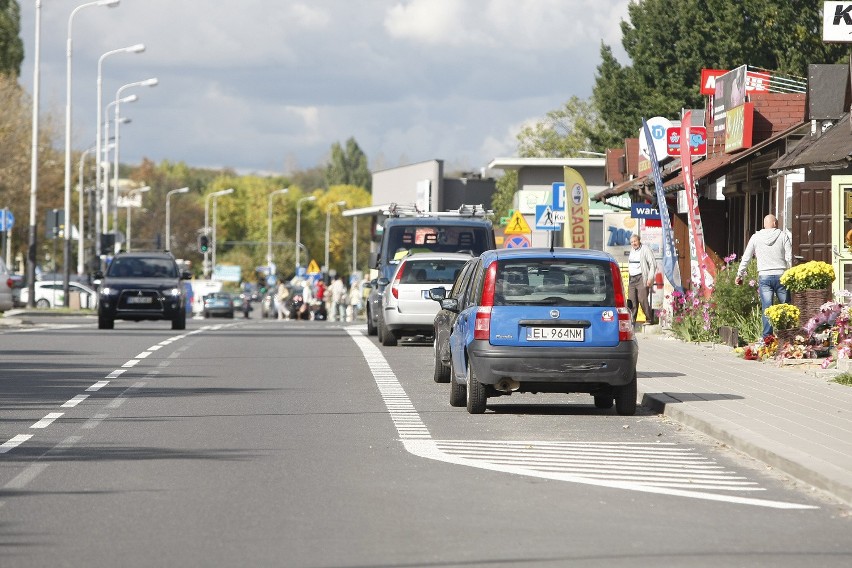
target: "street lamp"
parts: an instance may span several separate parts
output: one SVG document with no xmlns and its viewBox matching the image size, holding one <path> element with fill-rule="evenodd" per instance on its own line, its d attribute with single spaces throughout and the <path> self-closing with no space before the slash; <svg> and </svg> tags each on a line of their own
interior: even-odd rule
<svg viewBox="0 0 852 568">
<path fill-rule="evenodd" d="M 325 239 L 325 248 L 324 265 L 326 273 L 329 271 L 329 251 L 330 229 L 330 211 L 334 206 L 341 207 L 346 205 L 346 201 L 339 201 L 327 205 L 326 212 Z"/>
<path fill-rule="evenodd" d="M 228 189 L 208 194 L 205 198 L 205 217 L 204 234 L 206 235 L 209 230 L 209 199 L 212 197 L 217 197 L 235 192 L 233 188 Z M 208 256 L 209 252 L 205 250 L 204 255 L 203 269 L 205 278 L 209 278 L 210 270 L 209 272 Z M 215 245 L 215 239 L 214 241 L 214 247 Z"/>
<path fill-rule="evenodd" d="M 167 192 L 166 199 L 166 225 L 165 229 L 166 241 L 166 250 L 171 250 L 170 231 L 170 196 L 174 194 L 183 194 L 189 192 L 189 187 L 183 187 L 181 188 L 175 189 Z"/>
<path fill-rule="evenodd" d="M 118 137 L 119 125 L 132 122 L 129 118 L 119 117 L 116 113 L 115 122 L 115 129 L 116 133 L 113 139 L 113 144 L 104 144 L 103 152 L 103 156 L 99 158 L 106 168 L 109 163 L 109 154 L 111 147 L 117 154 L 119 141 Z M 117 108 L 123 103 L 129 103 L 138 101 L 138 96 L 134 94 L 126 97 L 109 102 L 104 111 L 104 140 L 109 140 L 110 111 L 113 107 Z M 117 214 L 117 184 L 115 184 L 113 196 L 114 213 L 113 218 L 113 231 L 117 232 L 118 225 Z M 108 210 L 108 197 L 110 193 L 110 186 L 109 175 L 104 179 L 105 193 L 104 197 L 105 207 L 104 211 Z M 103 218 L 103 229 L 106 233 L 108 226 L 106 217 Z M 116 162 L 116 168 L 119 166 Z"/>
<path fill-rule="evenodd" d="M 288 193 L 289 188 L 284 188 L 275 190 L 270 193 L 268 199 L 268 228 L 267 251 L 267 266 L 269 266 L 271 272 L 272 260 L 272 199 L 274 195 Z"/>
<path fill-rule="evenodd" d="M 217 222 L 218 218 L 217 213 L 217 209 L 218 195 L 214 195 L 213 204 L 213 217 L 212 228 L 211 251 L 212 255 L 211 266 L 214 270 L 216 265 L 217 235 Z M 233 189 L 232 189 L 226 193 L 233 193 Z M 225 193 L 221 194 L 224 195 Z"/>
<path fill-rule="evenodd" d="M 152 87 L 158 84 L 158 78 L 150 78 L 145 80 L 129 83 L 122 86 L 116 91 L 114 116 L 115 132 L 114 172 L 113 173 L 114 177 L 113 200 L 114 205 L 113 218 L 113 225 L 117 228 L 118 218 L 118 209 L 117 205 L 119 178 L 119 155 L 120 141 L 119 128 L 121 123 L 119 118 L 120 114 L 120 105 L 123 100 L 121 97 L 122 92 L 127 89 L 138 86 L 148 86 Z M 130 97 L 136 97 L 136 95 L 130 95 Z"/>
<path fill-rule="evenodd" d="M 35 274 L 36 252 L 36 217 L 38 169 L 38 144 L 39 128 L 38 124 L 40 75 L 40 39 L 41 17 L 41 0 L 35 0 L 34 66 L 33 91 L 32 139 L 31 162 L 31 179 L 27 261 L 28 307 L 35 307 Z"/>
<path fill-rule="evenodd" d="M 72 82 L 72 33 L 74 16 L 82 9 L 92 6 L 103 6 L 114 7 L 119 5 L 120 0 L 98 0 L 85 3 L 76 7 L 69 16 L 67 30 L 66 61 L 66 96 L 65 119 L 65 157 L 64 200 L 65 237 L 64 242 L 64 256 L 65 260 L 63 278 L 64 306 L 69 307 L 70 296 L 69 292 L 71 235 L 70 227 L 71 203 L 71 141 L 72 119 L 71 104 Z M 78 252 L 81 256 L 82 247 L 82 227 L 78 227 Z M 77 270 L 81 273 L 82 262 L 78 257 Z"/>
<path fill-rule="evenodd" d="M 137 188 L 129 191 L 127 197 L 127 211 L 126 230 L 127 234 L 126 239 L 126 249 L 129 253 L 131 249 L 131 221 L 132 217 L 131 210 L 131 198 L 133 195 L 149 191 L 151 189 L 148 185 L 143 187 Z"/>
<path fill-rule="evenodd" d="M 103 232 L 106 232 L 106 219 L 107 211 L 106 206 L 107 196 L 103 196 L 99 193 L 101 190 L 101 166 L 100 162 L 102 154 L 101 131 L 102 126 L 101 121 L 102 99 L 103 95 L 102 90 L 102 69 L 104 60 L 108 57 L 116 54 L 125 53 L 139 53 L 144 52 L 145 48 L 144 44 L 136 44 L 131 46 L 109 51 L 102 54 L 98 59 L 97 76 L 97 95 L 96 118 L 96 154 L 97 158 L 96 179 L 96 193 L 99 203 L 103 197 L 103 212 L 100 207 L 96 207 L 96 228 L 99 232 L 103 224 Z M 100 248 L 100 233 L 96 233 L 96 245 L 101 253 Z M 102 214 L 103 220 L 100 219 Z"/>
<path fill-rule="evenodd" d="M 298 276 L 298 270 L 300 266 L 300 257 L 299 255 L 300 251 L 299 247 L 300 239 L 300 225 L 301 207 L 301 203 L 307 201 L 314 201 L 317 199 L 314 195 L 302 198 L 297 201 L 297 215 L 296 234 L 295 259 L 296 273 Z"/>
<path fill-rule="evenodd" d="M 94 145 L 82 152 L 79 163 L 79 178 L 78 218 L 78 225 L 80 228 L 80 237 L 78 240 L 78 250 L 77 271 L 78 275 L 83 275 L 85 268 L 84 258 L 85 256 L 85 233 L 84 229 L 85 225 L 84 219 L 85 201 L 84 164 L 85 165 L 86 156 L 96 149 Z M 92 238 L 93 244 L 93 258 L 97 257 L 97 248 Z M 89 202 L 90 207 L 98 208 L 91 196 Z M 107 151 L 114 146 L 114 142 L 108 142 L 106 145 Z"/>
</svg>

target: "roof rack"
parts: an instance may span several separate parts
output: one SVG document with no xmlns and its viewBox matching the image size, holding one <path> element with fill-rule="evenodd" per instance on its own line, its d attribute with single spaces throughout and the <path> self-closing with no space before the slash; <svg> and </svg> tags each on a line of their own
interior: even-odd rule
<svg viewBox="0 0 852 568">
<path fill-rule="evenodd" d="M 432 212 L 422 211 L 415 205 L 403 205 L 395 203 L 391 203 L 381 212 L 390 217 L 489 217 L 493 217 L 493 211 L 487 209 L 481 204 L 463 204 L 457 209 L 438 212 Z"/>
</svg>

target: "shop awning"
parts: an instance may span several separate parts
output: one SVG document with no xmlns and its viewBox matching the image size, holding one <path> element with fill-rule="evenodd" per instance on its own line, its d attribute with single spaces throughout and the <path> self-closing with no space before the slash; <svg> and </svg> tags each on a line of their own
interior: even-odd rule
<svg viewBox="0 0 852 568">
<path fill-rule="evenodd" d="M 849 167 L 852 160 L 852 124 L 849 113 L 845 113 L 838 121 L 819 136 L 808 136 L 804 138 L 791 150 L 782 156 L 770 166 L 770 170 L 786 170 L 806 167 L 813 170 L 836 169 L 844 169 Z"/>
</svg>

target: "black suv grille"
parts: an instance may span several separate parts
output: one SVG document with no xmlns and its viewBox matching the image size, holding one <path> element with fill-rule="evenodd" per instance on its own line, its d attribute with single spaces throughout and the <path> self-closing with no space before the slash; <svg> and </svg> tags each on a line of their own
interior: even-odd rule
<svg viewBox="0 0 852 568">
<path fill-rule="evenodd" d="M 124 290 L 119 297 L 117 308 L 119 310 L 130 310 L 139 311 L 143 310 L 158 311 L 163 311 L 163 306 L 158 292 L 151 290 Z"/>
</svg>

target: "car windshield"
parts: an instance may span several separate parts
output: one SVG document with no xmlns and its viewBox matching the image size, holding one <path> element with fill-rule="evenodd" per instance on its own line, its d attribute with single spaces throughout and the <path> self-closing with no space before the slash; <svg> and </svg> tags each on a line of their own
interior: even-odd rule
<svg viewBox="0 0 852 568">
<path fill-rule="evenodd" d="M 133 257 L 131 258 L 116 258 L 111 264 L 108 271 L 107 276 L 112 277 L 145 278 L 177 278 L 176 266 L 174 262 L 166 258 L 142 257 Z"/>
<path fill-rule="evenodd" d="M 490 248 L 487 229 L 481 227 L 459 226 L 443 226 L 426 225 L 422 226 L 400 226 L 390 228 L 388 236 L 389 242 L 388 252 L 391 259 L 398 259 L 410 252 L 463 252 L 477 256 Z"/>
<path fill-rule="evenodd" d="M 465 263 L 465 260 L 412 260 L 406 262 L 402 278 L 400 280 L 400 284 L 420 284 L 424 283 L 433 284 L 452 284 Z"/>
<path fill-rule="evenodd" d="M 611 267 L 607 261 L 560 259 L 520 259 L 499 262 L 496 276 L 494 300 L 494 306 L 525 305 L 579 306 L 600 307 L 613 306 L 614 302 Z"/>
</svg>

